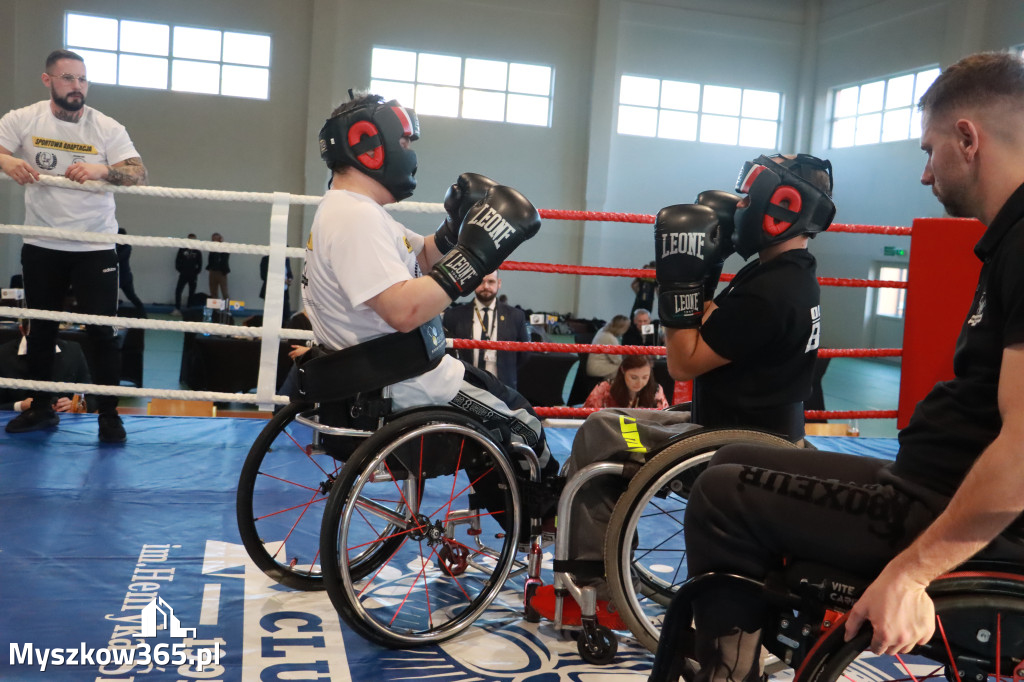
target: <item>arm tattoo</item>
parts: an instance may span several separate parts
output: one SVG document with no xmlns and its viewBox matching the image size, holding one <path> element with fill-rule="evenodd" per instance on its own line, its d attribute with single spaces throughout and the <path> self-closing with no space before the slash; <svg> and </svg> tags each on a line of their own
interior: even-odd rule
<svg viewBox="0 0 1024 682">
<path fill-rule="evenodd" d="M 147 171 L 140 157 L 133 157 L 113 166 L 108 166 L 108 173 L 107 182 L 114 185 L 140 185 L 145 184 L 148 176 Z"/>
</svg>

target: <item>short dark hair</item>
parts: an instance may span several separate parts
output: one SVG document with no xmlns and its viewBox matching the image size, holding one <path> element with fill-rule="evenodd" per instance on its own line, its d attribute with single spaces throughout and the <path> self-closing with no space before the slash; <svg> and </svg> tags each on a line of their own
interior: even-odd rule
<svg viewBox="0 0 1024 682">
<path fill-rule="evenodd" d="M 920 99 L 918 105 L 919 109 L 932 115 L 944 113 L 965 105 L 990 106 L 1001 100 L 1013 100 L 1016 107 L 1024 98 L 1024 61 L 1020 56 L 1006 52 L 983 52 L 970 55 L 947 67 L 936 79 Z"/>
<path fill-rule="evenodd" d="M 383 100 L 378 95 L 363 91 L 350 91 L 350 100 L 341 104 L 332 111 L 330 117 L 331 118 L 356 109 Z"/>
<path fill-rule="evenodd" d="M 72 51 L 63 49 L 59 49 L 51 52 L 48 56 L 45 63 L 45 68 L 47 71 L 58 61 L 64 59 L 71 59 L 79 61 L 84 64 L 84 59 L 78 54 Z"/>
<path fill-rule="evenodd" d="M 779 155 L 784 159 L 790 159 L 787 169 L 816 188 L 830 197 L 832 193 L 832 179 L 829 173 L 821 167 L 826 162 L 810 155 L 797 155 L 791 160 L 789 156 Z"/>
</svg>

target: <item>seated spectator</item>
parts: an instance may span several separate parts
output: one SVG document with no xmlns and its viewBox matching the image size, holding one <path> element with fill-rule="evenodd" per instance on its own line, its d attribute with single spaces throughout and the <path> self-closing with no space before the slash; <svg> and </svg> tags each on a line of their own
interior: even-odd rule
<svg viewBox="0 0 1024 682">
<path fill-rule="evenodd" d="M 622 361 L 622 356 L 595 353 L 591 353 L 587 358 L 586 369 L 587 376 L 598 377 L 611 381 L 615 376 Z M 616 315 L 598 331 L 593 338 L 592 345 L 621 345 L 620 338 L 628 329 L 630 325 L 630 319 L 624 315 Z"/>
<path fill-rule="evenodd" d="M 625 356 L 612 381 L 604 381 L 597 385 L 590 394 L 583 406 L 589 408 L 606 408 L 610 407 L 663 409 L 669 406 L 661 386 L 655 381 L 652 370 L 652 359 L 648 356 L 631 355 Z"/>
<path fill-rule="evenodd" d="M 632 318 L 632 323 L 628 330 L 623 334 L 622 341 L 622 345 L 629 345 L 642 346 L 657 345 L 660 337 L 658 325 L 655 321 L 652 325 L 651 315 L 648 309 L 639 308 L 634 311 Z M 653 330 L 646 334 L 643 332 L 645 326 L 653 326 Z"/>
<path fill-rule="evenodd" d="M 291 339 L 288 357 L 294 362 L 284 381 L 278 389 L 277 394 L 291 397 L 297 390 L 297 382 L 298 366 L 294 363 L 303 355 L 311 349 L 313 341 L 304 342 Z M 299 311 L 291 316 L 285 323 L 285 328 L 311 330 L 312 326 L 305 312 Z M 275 414 L 284 406 L 278 406 L 274 410 Z"/>
<path fill-rule="evenodd" d="M 58 338 L 56 342 L 55 359 L 50 380 L 71 383 L 92 383 L 86 359 L 79 343 Z M 27 352 L 26 328 L 19 323 L 19 328 L 22 333 L 21 337 L 0 345 L 0 376 L 17 379 L 29 379 Z M 28 396 L 29 391 L 25 389 L 0 387 L 0 410 L 12 410 L 18 412 L 23 412 L 32 406 L 33 398 Z M 88 401 L 82 396 L 77 397 L 69 392 L 53 395 L 51 405 L 55 412 L 88 412 Z"/>
</svg>

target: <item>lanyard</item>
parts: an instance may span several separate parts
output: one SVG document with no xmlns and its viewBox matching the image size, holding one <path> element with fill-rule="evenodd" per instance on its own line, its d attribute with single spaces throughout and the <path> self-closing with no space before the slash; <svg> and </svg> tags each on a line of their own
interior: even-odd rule
<svg viewBox="0 0 1024 682">
<path fill-rule="evenodd" d="M 489 324 L 485 327 L 481 313 L 481 308 L 474 306 L 474 312 L 480 327 L 483 333 L 484 340 L 493 340 L 496 323 L 496 309 L 490 311 L 491 313 Z"/>
</svg>

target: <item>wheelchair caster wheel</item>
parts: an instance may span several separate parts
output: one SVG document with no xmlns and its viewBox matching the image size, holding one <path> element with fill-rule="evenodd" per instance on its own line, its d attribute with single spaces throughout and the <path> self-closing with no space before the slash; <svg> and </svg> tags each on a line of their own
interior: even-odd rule
<svg viewBox="0 0 1024 682">
<path fill-rule="evenodd" d="M 578 651 L 583 660 L 594 665 L 605 665 L 612 662 L 617 652 L 618 641 L 615 635 L 610 629 L 604 626 L 598 625 L 594 630 L 585 626 L 583 631 L 579 633 L 577 644 Z"/>
</svg>

